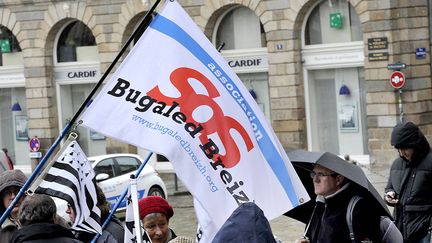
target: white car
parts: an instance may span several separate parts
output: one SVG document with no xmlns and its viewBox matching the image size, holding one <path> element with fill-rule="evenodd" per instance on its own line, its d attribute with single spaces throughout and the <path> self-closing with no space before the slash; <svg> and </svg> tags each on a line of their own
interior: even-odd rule
<svg viewBox="0 0 432 243">
<path fill-rule="evenodd" d="M 143 162 L 143 160 L 139 155 L 133 154 L 110 154 L 106 155 L 88 157 L 89 162 L 91 163 L 96 175 L 96 180 L 112 207 L 116 204 L 117 200 L 122 194 L 130 182 L 130 175 L 135 174 L 137 170 Z M 150 164 L 146 164 L 137 179 L 137 184 L 138 198 L 140 198 L 151 195 L 156 195 L 167 199 L 167 192 L 166 187 L 163 181 L 155 170 Z M 116 212 L 124 211 L 126 203 L 124 199 Z"/>
<path fill-rule="evenodd" d="M 118 199 L 122 194 L 127 186 L 130 182 L 130 175 L 136 173 L 136 171 L 143 162 L 143 159 L 138 155 L 121 153 L 123 154 L 112 154 L 88 157 L 88 161 L 91 163 L 96 175 L 96 181 L 104 193 L 112 208 L 117 202 Z M 167 199 L 167 192 L 165 184 L 151 164 L 146 164 L 137 179 L 137 184 L 138 198 L 140 198 L 151 195 L 156 195 Z M 67 206 L 67 202 L 58 198 L 53 198 L 57 206 L 57 213 L 69 223 L 69 217 L 66 213 Z M 124 199 L 117 209 L 115 214 L 119 217 L 124 217 L 126 201 Z"/>
</svg>

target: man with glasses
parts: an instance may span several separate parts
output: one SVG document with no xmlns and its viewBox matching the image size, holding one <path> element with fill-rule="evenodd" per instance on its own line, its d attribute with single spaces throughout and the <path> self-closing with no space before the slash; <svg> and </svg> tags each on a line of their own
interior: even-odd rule
<svg viewBox="0 0 432 243">
<path fill-rule="evenodd" d="M 405 242 L 420 243 L 425 242 L 429 243 L 431 237 L 430 233 L 432 213 L 432 154 L 429 143 L 424 135 L 417 126 L 411 122 L 404 122 L 396 125 L 393 130 L 391 136 L 391 143 L 398 152 L 399 156 L 392 164 L 384 198 L 389 206 L 394 207 L 393 215 L 397 226 L 403 235 Z"/>
<path fill-rule="evenodd" d="M 27 180 L 27 178 L 23 172 L 19 170 L 8 170 L 0 173 L 0 214 L 2 215 L 6 210 L 15 198 L 21 188 Z M 4 222 L 1 226 L 0 237 L 0 242 L 9 242 L 12 237 L 12 235 L 18 228 L 18 215 L 19 207 L 21 203 L 24 199 L 22 196 L 19 201 L 12 210 L 8 218 Z"/>
<path fill-rule="evenodd" d="M 315 165 L 310 175 L 313 181 L 315 194 L 317 195 L 315 207 L 310 220 L 306 227 L 305 233 L 306 239 L 300 239 L 295 242 L 300 243 L 318 242 L 323 243 L 351 243 L 350 235 L 346 218 L 348 205 L 352 197 L 357 194 L 357 185 L 341 175 L 327 168 L 320 165 Z M 379 242 L 379 214 L 371 211 L 363 198 L 357 202 L 353 212 L 353 220 L 352 224 L 356 238 L 361 240 L 361 242 Z"/>
</svg>

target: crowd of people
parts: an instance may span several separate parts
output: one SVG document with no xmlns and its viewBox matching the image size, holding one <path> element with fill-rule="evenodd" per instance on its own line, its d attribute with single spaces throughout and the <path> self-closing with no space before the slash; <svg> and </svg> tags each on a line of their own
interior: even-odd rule
<svg viewBox="0 0 432 243">
<path fill-rule="evenodd" d="M 32 194 L 21 197 L 19 201 L 14 207 L 1 227 L 0 234 L 0 242 L 20 243 L 37 241 L 63 243 L 91 242 L 96 234 L 81 231 L 74 231 L 70 229 L 70 224 L 66 223 L 66 220 L 60 217 L 57 212 L 57 207 L 53 199 L 49 196 L 41 194 Z M 184 237 L 177 237 L 173 230 L 169 228 L 169 220 L 174 214 L 173 208 L 164 198 L 157 196 L 149 196 L 139 200 L 139 213 L 145 234 L 143 236 L 144 242 L 161 243 L 174 242 L 181 239 L 179 242 L 193 242 L 192 238 Z M 27 180 L 26 175 L 20 170 L 6 170 L 0 174 L 0 214 L 3 214 L 15 198 Z M 96 242 L 101 243 L 124 243 L 124 227 L 118 218 L 113 217 Z M 103 223 L 110 213 L 110 206 L 105 196 L 100 187 L 96 185 L 97 199 L 97 205 L 101 211 L 101 220 Z M 76 216 L 73 208 L 69 204 L 65 212 L 69 217 L 69 222 L 74 222 Z"/>
<path fill-rule="evenodd" d="M 391 165 L 389 177 L 383 199 L 388 205 L 394 208 L 393 217 L 398 230 L 399 239 L 392 242 L 426 243 L 431 241 L 432 207 L 432 152 L 426 138 L 417 125 L 410 122 L 401 122 L 394 127 L 391 136 L 391 144 L 398 151 L 399 155 Z M 358 193 L 355 183 L 343 175 L 316 163 L 310 173 L 316 197 L 315 204 L 305 230 L 304 236 L 296 241 L 297 243 L 356 242 L 382 242 L 382 236 L 380 232 L 380 218 L 383 214 L 373 208 L 365 198 L 360 197 L 352 211 L 352 226 L 347 221 L 347 212 L 352 200 Z M 72 231 L 62 218 L 58 216 L 55 203 L 51 197 L 39 193 L 22 197 L 12 210 L 5 222 L 1 225 L 0 236 L 0 242 L 32 242 L 37 239 L 46 242 L 89 242 L 93 239 L 94 234 Z M 142 222 L 143 232 L 143 242 L 161 243 L 176 242 L 194 242 L 193 238 L 177 237 L 173 229 L 169 228 L 169 222 L 174 213 L 173 208 L 164 198 L 156 196 L 149 196 L 139 200 L 139 215 Z M 0 175 L 0 214 L 4 213 L 27 180 L 26 174 L 19 170 L 14 170 L 8 167 Z M 124 229 L 122 223 L 114 217 L 103 232 L 97 242 L 124 242 Z M 109 204 L 100 188 L 97 186 L 97 205 L 100 209 L 102 221 L 106 219 L 110 212 Z M 73 208 L 69 207 L 66 212 L 69 216 L 72 223 L 75 219 L 75 214 Z M 216 239 L 226 239 L 233 236 L 224 234 L 217 234 Z M 232 224 L 224 228 L 228 229 L 241 226 Z M 272 233 L 270 227 L 265 227 L 264 231 Z M 265 242 L 275 242 L 271 240 Z"/>
</svg>

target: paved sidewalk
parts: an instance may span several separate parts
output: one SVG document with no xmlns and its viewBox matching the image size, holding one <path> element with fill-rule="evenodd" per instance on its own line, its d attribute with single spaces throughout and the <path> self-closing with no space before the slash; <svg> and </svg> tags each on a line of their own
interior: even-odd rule
<svg viewBox="0 0 432 243">
<path fill-rule="evenodd" d="M 194 237 L 195 235 L 197 225 L 195 213 L 192 201 L 192 196 L 187 191 L 183 184 L 179 181 L 177 181 L 177 191 L 175 185 L 175 178 L 174 174 L 162 174 L 162 177 L 166 184 L 169 193 L 168 200 L 174 208 L 175 215 L 170 222 L 170 226 L 173 228 L 177 235 Z M 305 225 L 304 224 L 285 216 L 281 216 L 269 222 L 275 236 L 283 242 L 293 242 L 298 238 L 302 236 Z M 388 174 L 388 169 L 374 169 L 362 167 L 371 182 L 380 194 L 383 194 L 385 186 L 387 182 Z"/>
</svg>

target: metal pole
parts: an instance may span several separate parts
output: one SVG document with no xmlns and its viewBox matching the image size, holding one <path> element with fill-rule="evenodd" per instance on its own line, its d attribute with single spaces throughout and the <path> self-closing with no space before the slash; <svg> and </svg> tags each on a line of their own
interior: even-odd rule
<svg viewBox="0 0 432 243">
<path fill-rule="evenodd" d="M 139 214 L 138 195 L 137 190 L 137 180 L 135 176 L 133 175 L 131 175 L 130 193 L 132 202 L 133 209 L 134 221 L 136 237 L 137 242 L 142 242 L 142 237 L 140 221 Z"/>
<path fill-rule="evenodd" d="M 402 89 L 398 89 L 399 96 L 398 99 L 399 106 L 400 116 L 400 122 L 403 122 L 404 120 L 404 115 L 403 106 L 402 97 L 403 93 Z"/>
<path fill-rule="evenodd" d="M 179 191 L 178 190 L 178 180 L 177 175 L 174 171 L 174 178 L 175 192 Z"/>
<path fill-rule="evenodd" d="M 122 194 L 115 204 L 107 218 L 105 220 L 102 226 L 102 231 L 106 228 L 112 218 L 112 217 L 125 197 L 128 191 L 128 188 L 126 187 L 123 192 Z M 150 152 L 138 169 L 135 174 L 135 178 L 138 178 L 139 175 L 153 154 L 153 152 Z M 97 233 L 92 240 L 91 243 L 95 243 L 100 236 L 102 234 Z"/>
</svg>

